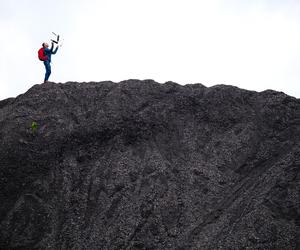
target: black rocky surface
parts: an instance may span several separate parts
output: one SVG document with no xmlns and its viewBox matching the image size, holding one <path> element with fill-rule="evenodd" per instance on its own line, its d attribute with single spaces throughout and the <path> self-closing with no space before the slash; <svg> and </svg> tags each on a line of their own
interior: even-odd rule
<svg viewBox="0 0 300 250">
<path fill-rule="evenodd" d="M 35 85 L 23 95 L 0 101 L 0 249 L 175 249 L 226 249 L 230 250 L 253 249 L 300 249 L 300 100 L 275 91 L 253 92 L 230 86 L 220 85 L 208 88 L 200 84 L 182 86 L 171 82 L 159 84 L 151 80 L 130 80 L 122 82 L 76 83 Z M 30 127 L 33 121 L 37 121 L 37 131 L 32 131 Z"/>
</svg>

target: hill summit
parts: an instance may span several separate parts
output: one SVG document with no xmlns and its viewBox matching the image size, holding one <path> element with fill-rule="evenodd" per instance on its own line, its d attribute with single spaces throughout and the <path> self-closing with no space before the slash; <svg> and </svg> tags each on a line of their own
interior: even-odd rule
<svg viewBox="0 0 300 250">
<path fill-rule="evenodd" d="M 21 96 L 0 101 L 0 249 L 168 249 L 172 250 L 195 249 L 300 249 L 300 100 L 272 90 L 261 92 L 246 91 L 232 86 L 219 85 L 208 88 L 200 84 L 181 85 L 171 82 L 160 84 L 150 80 L 129 80 L 118 83 L 111 82 L 67 83 L 63 84 L 49 83 L 34 86 Z"/>
</svg>

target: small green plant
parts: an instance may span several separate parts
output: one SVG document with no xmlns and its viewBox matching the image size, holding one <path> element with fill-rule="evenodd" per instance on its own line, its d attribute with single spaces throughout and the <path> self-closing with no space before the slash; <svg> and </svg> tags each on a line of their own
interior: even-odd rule
<svg viewBox="0 0 300 250">
<path fill-rule="evenodd" d="M 37 131 L 38 127 L 38 126 L 37 122 L 33 121 L 31 124 L 31 130 L 34 135 Z"/>
</svg>

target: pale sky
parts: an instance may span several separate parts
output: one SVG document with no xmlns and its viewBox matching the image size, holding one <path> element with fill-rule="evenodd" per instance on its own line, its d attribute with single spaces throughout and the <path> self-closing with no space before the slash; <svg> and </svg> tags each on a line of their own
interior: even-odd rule
<svg viewBox="0 0 300 250">
<path fill-rule="evenodd" d="M 38 60 L 37 52 L 43 42 L 50 42 L 52 31 L 59 33 L 64 40 L 63 45 L 52 59 L 52 73 L 49 80 L 57 82 L 77 81 L 81 82 L 110 80 L 116 82 L 129 79 L 152 79 L 161 83 L 172 81 L 182 84 L 193 83 L 201 83 L 207 86 L 219 84 L 228 84 L 251 90 L 261 91 L 267 89 L 281 91 L 298 98 L 300 97 L 300 0 L 93 0 L 57 0 L 47 1 L 25 0 L 0 0 L 0 100 L 10 97 L 14 97 L 24 92 L 34 85 L 43 81 L 45 71 L 43 63 Z"/>
</svg>

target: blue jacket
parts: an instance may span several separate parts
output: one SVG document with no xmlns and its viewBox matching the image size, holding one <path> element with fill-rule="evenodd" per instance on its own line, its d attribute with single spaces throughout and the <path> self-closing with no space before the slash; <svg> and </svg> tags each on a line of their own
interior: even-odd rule
<svg viewBox="0 0 300 250">
<path fill-rule="evenodd" d="M 58 49 L 58 47 L 53 51 L 54 44 L 52 42 L 52 45 L 50 49 L 46 48 L 44 48 L 44 53 L 48 58 L 47 62 L 48 61 L 50 64 L 51 60 L 51 56 L 52 54 L 56 54 L 56 53 Z"/>
</svg>

